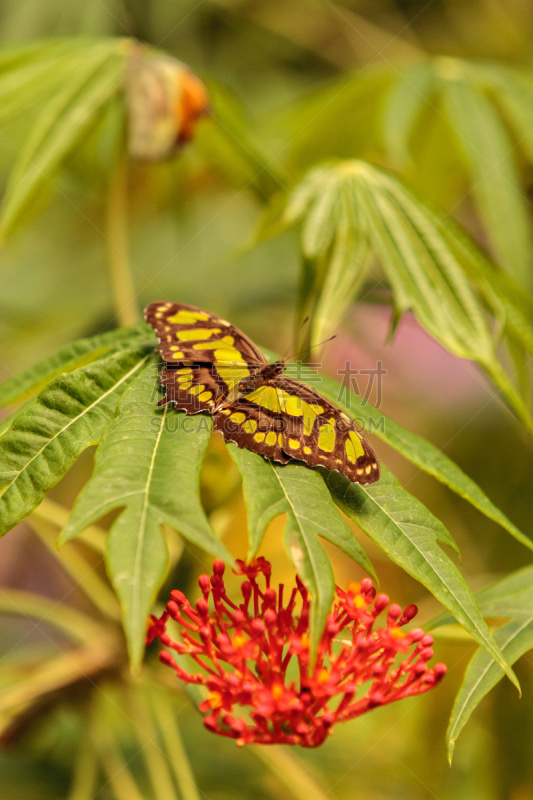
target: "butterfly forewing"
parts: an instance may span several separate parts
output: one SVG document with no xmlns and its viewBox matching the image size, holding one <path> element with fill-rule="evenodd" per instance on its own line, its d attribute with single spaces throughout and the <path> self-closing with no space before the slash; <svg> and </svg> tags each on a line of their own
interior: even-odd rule
<svg viewBox="0 0 533 800">
<path fill-rule="evenodd" d="M 246 366 L 262 366 L 267 363 L 260 351 L 249 338 L 224 319 L 195 307 L 182 304 L 157 302 L 150 304 L 145 311 L 145 318 L 155 331 L 159 341 L 159 350 L 165 362 L 169 364 L 188 361 L 218 364 L 236 368 L 240 367 L 244 377 L 250 374 Z"/>
</svg>

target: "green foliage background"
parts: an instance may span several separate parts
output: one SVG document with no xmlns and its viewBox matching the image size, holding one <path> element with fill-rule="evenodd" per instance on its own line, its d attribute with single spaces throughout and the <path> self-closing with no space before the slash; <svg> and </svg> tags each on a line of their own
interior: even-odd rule
<svg viewBox="0 0 533 800">
<path fill-rule="evenodd" d="M 529 361 L 533 350 L 531 170 L 533 162 L 533 12 L 521 1 L 356 2 L 209 0 L 199 3 L 8 0 L 0 10 L 0 178 L 3 189 L 0 314 L 2 404 L 14 405 L 14 415 L 0 424 L 2 533 L 20 524 L 1 541 L 0 592 L 0 795 L 11 798 L 154 798 L 339 797 L 521 800 L 533 792 L 531 645 L 531 401 Z M 315 635 L 327 610 L 333 586 L 373 570 L 392 599 L 421 606 L 420 624 L 434 627 L 437 657 L 451 667 L 444 684 L 432 694 L 378 711 L 344 726 L 316 753 L 236 747 L 205 732 L 191 703 L 158 668 L 152 651 L 142 672 L 130 675 L 126 652 L 139 664 L 145 619 L 160 583 L 190 590 L 213 556 L 236 557 L 262 550 L 285 582 L 293 571 L 282 546 L 285 517 L 301 571 L 316 596 Z M 135 322 L 136 310 L 155 298 L 192 303 L 223 314 L 262 344 L 283 353 L 303 314 L 312 320 L 301 348 L 338 330 L 344 350 L 324 352 L 325 368 L 333 377 L 354 342 L 393 369 L 381 414 L 352 396 L 349 411 L 385 420 L 373 438 L 388 469 L 378 485 L 365 489 L 293 464 L 280 470 L 246 452 L 228 450 L 199 427 L 194 436 L 167 433 L 153 406 L 154 336 L 141 324 L 115 332 L 117 325 Z M 130 36 L 187 62 L 210 88 L 212 112 L 180 157 L 154 165 L 125 162 L 122 81 Z M 445 362 L 453 385 L 442 387 L 443 404 L 432 389 L 428 360 L 438 353 L 422 328 L 458 359 Z M 386 349 L 386 315 L 401 338 L 406 315 L 417 320 L 414 352 Z M 137 441 L 134 464 L 125 468 L 120 444 L 126 435 Z M 336 400 L 339 386 L 327 376 L 316 388 Z M 126 564 L 143 564 L 135 582 L 120 579 Z M 511 663 L 522 686 L 523 698 L 503 675 Z M 450 755 L 461 732 L 450 771 L 444 739 Z M 122 525 L 140 533 L 125 540 Z"/>
</svg>

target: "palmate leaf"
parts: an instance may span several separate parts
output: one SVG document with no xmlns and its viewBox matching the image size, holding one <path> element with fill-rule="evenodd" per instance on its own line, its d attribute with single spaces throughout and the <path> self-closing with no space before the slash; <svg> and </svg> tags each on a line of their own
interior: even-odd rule
<svg viewBox="0 0 533 800">
<path fill-rule="evenodd" d="M 122 605 L 125 630 L 132 666 L 137 668 L 142 657 L 148 613 L 164 579 L 168 561 L 167 548 L 160 526 L 164 524 L 178 531 L 186 538 L 210 553 L 231 563 L 231 556 L 215 535 L 208 522 L 199 499 L 199 475 L 202 459 L 208 444 L 211 430 L 211 419 L 204 416 L 187 417 L 174 411 L 157 409 L 157 369 L 155 363 L 149 363 L 138 374 L 120 401 L 117 418 L 108 426 L 96 456 L 94 474 L 79 496 L 69 521 L 60 538 L 60 543 L 70 540 L 109 511 L 123 509 L 109 531 L 105 557 L 108 571 Z"/>
<path fill-rule="evenodd" d="M 292 464 L 282 466 L 266 460 L 254 453 L 230 443 L 228 448 L 242 476 L 249 531 L 249 558 L 254 557 L 260 545 L 267 526 L 272 519 L 280 514 L 287 513 L 285 541 L 287 552 L 298 573 L 310 592 L 314 600 L 311 625 L 313 645 L 317 644 L 333 601 L 335 589 L 333 573 L 329 558 L 318 540 L 319 536 L 333 543 L 358 563 L 370 574 L 375 577 L 371 563 L 350 529 L 337 512 L 322 478 L 317 472 L 300 465 Z"/>
<path fill-rule="evenodd" d="M 346 232 L 351 230 L 353 241 L 361 240 L 368 244 L 369 251 L 380 261 L 393 293 L 397 321 L 405 311 L 411 310 L 426 330 L 454 354 L 477 362 L 489 375 L 529 430 L 533 430 L 533 420 L 517 389 L 498 360 L 495 339 L 487 320 L 486 305 L 502 325 L 506 325 L 507 313 L 514 305 L 511 292 L 506 292 L 501 300 L 496 289 L 497 277 L 492 266 L 484 278 L 482 254 L 476 261 L 457 233 L 457 226 L 439 217 L 396 178 L 369 164 L 359 161 L 346 161 L 319 167 L 311 171 L 294 191 L 286 212 L 286 224 L 301 222 L 305 261 L 316 263 L 314 307 L 320 306 L 322 287 L 327 284 L 320 273 L 332 268 L 336 239 L 341 233 L 350 246 Z M 328 314 L 321 314 L 310 327 L 309 338 L 320 342 L 338 322 L 346 304 L 345 299 L 337 308 L 329 303 Z M 533 331 L 527 316 L 518 307 L 514 310 L 511 334 L 527 346 L 525 330 Z M 346 257 L 342 263 L 347 274 L 339 277 L 348 285 L 350 276 L 358 283 L 361 265 Z"/>
<path fill-rule="evenodd" d="M 62 373 L 69 372 L 113 353 L 121 349 L 150 344 L 153 340 L 153 334 L 144 321 L 134 326 L 107 332 L 72 342 L 34 365 L 0 383 L 0 406 L 21 402 L 33 397 L 47 384 Z"/>
<path fill-rule="evenodd" d="M 533 648 L 533 566 L 528 566 L 488 587 L 477 595 L 483 615 L 488 618 L 510 618 L 507 622 L 495 632 L 494 637 L 509 664 L 513 664 L 525 653 Z M 454 704 L 446 736 L 449 758 L 451 762 L 457 739 L 476 707 L 491 689 L 500 681 L 504 674 L 500 666 L 492 660 L 484 650 L 478 650 L 470 661 Z M 456 621 L 453 616 L 445 614 L 438 617 L 430 624 L 431 629 Z"/>
<path fill-rule="evenodd" d="M 333 510 L 329 492 L 335 502 L 388 556 L 433 593 L 443 605 L 459 617 L 467 630 L 506 671 L 515 684 L 516 679 L 494 641 L 471 591 L 457 568 L 438 546 L 440 542 L 455 548 L 453 540 L 444 526 L 418 501 L 406 492 L 385 467 L 379 483 L 365 487 L 357 485 L 335 472 L 320 471 L 323 476 L 303 465 L 293 464 L 283 466 L 268 462 L 252 452 L 228 445 L 241 473 L 248 517 L 251 555 L 256 552 L 268 523 L 280 513 L 287 513 L 286 548 L 298 572 L 314 598 L 313 636 L 315 644 L 322 629 L 333 598 L 334 580 L 330 563 L 317 539 L 317 534 L 333 542 L 369 571 L 368 559 L 345 524 Z"/>
<path fill-rule="evenodd" d="M 116 420 L 106 430 L 104 444 L 98 454 L 95 475 L 82 494 L 64 538 L 68 538 L 111 509 L 125 507 L 112 532 L 108 565 L 124 607 L 131 651 L 137 661 L 142 651 L 143 621 L 164 572 L 163 547 L 153 546 L 152 538 L 161 545 L 160 522 L 166 523 L 214 554 L 228 556 L 207 526 L 199 503 L 197 478 L 210 427 L 209 417 L 184 418 L 174 411 L 162 412 L 155 409 L 154 374 L 139 371 L 147 356 L 130 349 L 106 357 L 53 381 L 40 397 L 49 408 L 53 396 L 57 413 L 57 387 L 65 383 L 84 381 L 93 375 L 104 381 L 117 361 L 126 367 L 128 354 L 133 354 L 133 370 L 124 379 L 123 384 L 137 378 L 122 400 Z M 316 536 L 323 536 L 336 544 L 372 574 L 372 569 L 366 555 L 336 511 L 320 474 L 296 463 L 284 467 L 269 464 L 257 455 L 229 446 L 243 476 L 250 531 L 250 556 L 256 552 L 267 524 L 277 514 L 288 513 L 287 546 L 296 566 L 318 600 L 313 633 L 317 636 L 332 598 L 333 580 L 330 564 Z M 380 482 L 385 500 L 399 512 L 393 528 L 385 510 L 374 501 L 356 521 L 388 553 L 430 588 L 450 610 L 456 611 L 457 597 L 447 598 L 445 579 L 455 586 L 457 596 L 464 600 L 465 583 L 453 584 L 459 572 L 441 553 L 437 541 L 456 547 L 448 532 L 431 514 L 395 482 Z M 379 435 L 416 463 L 448 485 L 521 539 L 526 538 L 493 506 L 480 489 L 437 449 L 384 417 L 385 425 L 381 428 L 377 413 L 353 396 L 345 408 L 353 416 L 375 415 Z M 426 561 L 418 555 L 409 535 L 402 531 L 403 522 L 409 526 L 415 512 L 422 518 Z M 307 381 L 339 404 L 341 386 L 327 378 Z M 75 421 L 63 420 L 65 429 L 76 431 L 76 423 L 100 401 L 89 394 L 81 398 L 87 409 L 76 407 Z M 35 411 L 38 401 L 33 401 L 15 415 L 12 427 L 0 440 L 9 435 L 7 452 L 11 452 L 11 440 L 28 411 Z M 145 342 L 141 325 L 116 336 L 116 347 L 123 347 L 129 335 L 139 336 L 146 350 L 152 351 L 156 341 Z M 484 631 L 476 629 L 478 620 L 465 599 L 462 615 L 480 642 Z M 398 557 L 390 543 L 391 530 L 405 538 L 403 552 Z M 141 526 L 140 496 L 147 500 L 145 521 Z M 41 494 L 15 516 L 19 519 L 39 501 Z M 51 486 L 71 463 L 69 459 L 55 473 Z M 328 485 L 338 503 L 338 484 Z M 370 506 L 373 527 L 365 528 Z M 162 413 L 168 414 L 169 430 L 162 423 Z M 77 437 L 77 453 L 87 445 Z M 100 439 L 110 417 L 98 428 Z M 170 492 L 170 500 L 159 493 L 161 487 Z M 153 460 L 152 471 L 147 466 L 148 453 Z M 442 576 L 434 567 L 444 564 Z M 172 425 L 181 420 L 172 434 Z M 64 434 L 60 425 L 59 442 Z"/>
<path fill-rule="evenodd" d="M 26 516 L 39 504 L 48 490 L 57 483 L 86 447 L 99 443 L 105 428 L 113 418 L 119 397 L 148 358 L 144 349 L 127 349 L 55 379 L 15 417 L 11 426 L 0 439 L 0 536 L 5 533 Z"/>
<path fill-rule="evenodd" d="M 420 126 L 428 124 L 428 114 L 441 115 L 448 121 L 447 132 L 463 161 L 462 170 L 467 174 L 475 204 L 494 253 L 499 261 L 523 286 L 531 283 L 531 235 L 526 187 L 522 184 L 518 170 L 515 145 L 502 118 L 502 109 L 518 129 L 516 133 L 519 141 L 530 135 L 531 124 L 526 132 L 524 127 L 533 96 L 532 86 L 528 87 L 526 78 L 518 72 L 501 66 L 481 64 L 448 58 L 437 58 L 413 65 L 391 87 L 385 104 L 384 119 L 384 133 L 388 156 L 395 167 L 401 170 L 412 166 L 412 142 Z M 416 172 L 409 168 L 409 172 L 416 180 Z M 438 151 L 433 157 L 440 159 L 441 155 Z M 395 133 L 397 126 L 399 130 L 397 140 Z"/>
<path fill-rule="evenodd" d="M 56 64 L 61 80 L 58 86 L 45 84 L 38 90 L 42 95 L 50 89 L 50 97 L 32 124 L 30 134 L 20 151 L 20 155 L 10 176 L 3 205 L 3 212 L 0 224 L 0 236 L 5 238 L 14 228 L 38 190 L 44 183 L 50 180 L 54 172 L 79 140 L 94 124 L 102 108 L 111 101 L 120 88 L 125 75 L 128 51 L 125 40 L 99 40 L 90 44 L 71 42 L 72 57 L 66 56 L 69 68 Z"/>
<path fill-rule="evenodd" d="M 291 110 L 292 157 L 296 167 L 308 167 L 326 158 L 366 158 L 398 170 L 433 197 L 447 196 L 452 213 L 469 190 L 492 251 L 508 272 L 526 287 L 531 285 L 531 228 L 529 220 L 527 175 L 520 175 L 520 153 L 533 163 L 533 76 L 531 71 L 515 69 L 496 63 L 470 61 L 440 56 L 419 61 L 401 68 L 379 66 L 322 86 L 310 102 L 307 98 Z M 420 142 L 424 143 L 438 126 L 439 132 L 438 146 L 430 150 L 431 165 L 425 156 L 420 157 Z M 441 186 L 431 186 L 436 174 Z M 450 150 L 458 156 L 450 161 Z"/>
</svg>

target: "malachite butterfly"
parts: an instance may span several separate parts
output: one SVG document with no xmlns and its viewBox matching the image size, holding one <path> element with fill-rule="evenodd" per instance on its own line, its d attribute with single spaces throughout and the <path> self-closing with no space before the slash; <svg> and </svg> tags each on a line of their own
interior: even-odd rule
<svg viewBox="0 0 533 800">
<path fill-rule="evenodd" d="M 158 405 L 171 403 L 188 414 L 208 412 L 212 415 L 215 429 L 221 432 L 225 439 L 284 465 L 292 460 L 300 460 L 312 467 L 321 466 L 329 470 L 336 470 L 353 482 L 363 484 L 373 483 L 380 478 L 380 469 L 375 453 L 360 429 L 344 412 L 307 385 L 283 375 L 286 365 L 282 360 L 269 364 L 255 344 L 233 325 L 217 316 L 196 307 L 169 302 L 153 302 L 145 309 L 145 318 L 156 332 L 165 368 L 159 373 L 160 382 L 166 393 Z"/>
</svg>

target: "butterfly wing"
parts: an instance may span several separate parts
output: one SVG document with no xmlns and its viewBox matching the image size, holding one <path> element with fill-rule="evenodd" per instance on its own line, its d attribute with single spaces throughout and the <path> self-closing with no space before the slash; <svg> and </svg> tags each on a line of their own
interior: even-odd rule
<svg viewBox="0 0 533 800">
<path fill-rule="evenodd" d="M 245 397 L 221 407 L 215 414 L 215 427 L 222 432 L 225 438 L 262 455 L 284 463 L 291 459 L 302 460 L 311 467 L 322 466 L 329 470 L 335 470 L 349 478 L 354 483 L 366 484 L 378 481 L 380 474 L 379 463 L 373 450 L 360 428 L 341 410 L 318 393 L 301 382 L 279 376 Z"/>
<path fill-rule="evenodd" d="M 262 366 L 267 363 L 263 355 L 253 342 L 239 330 L 222 318 L 193 306 L 167 302 L 153 302 L 145 310 L 145 319 L 155 331 L 159 341 L 158 348 L 166 364 L 178 363 L 186 360 L 203 363 L 219 363 L 229 365 L 241 365 Z"/>
<path fill-rule="evenodd" d="M 267 458 L 272 458 L 281 463 L 288 463 L 291 459 L 285 452 L 283 446 L 283 429 L 284 425 L 283 416 L 275 413 L 255 402 L 249 402 L 245 397 L 222 406 L 215 411 L 213 418 L 214 428 L 223 434 L 226 441 L 233 441 L 241 448 L 246 448 Z"/>
<path fill-rule="evenodd" d="M 145 319 L 155 331 L 159 341 L 158 349 L 167 365 L 209 364 L 213 366 L 210 381 L 203 372 L 198 380 L 206 386 L 205 391 L 211 391 L 218 402 L 237 393 L 238 383 L 267 363 L 263 355 L 253 342 L 235 327 L 220 317 L 193 306 L 168 302 L 153 302 L 145 310 Z M 168 398 L 175 402 L 183 397 L 183 391 L 176 388 L 177 377 L 165 374 Z M 185 407 L 175 403 L 178 408 Z"/>
<path fill-rule="evenodd" d="M 227 396 L 227 384 L 219 378 L 216 368 L 211 365 L 189 365 L 173 369 L 165 368 L 159 374 L 160 385 L 165 391 L 164 397 L 158 402 L 158 406 L 173 403 L 177 409 L 186 411 L 187 414 L 194 414 L 204 411 L 212 412 Z"/>
</svg>

